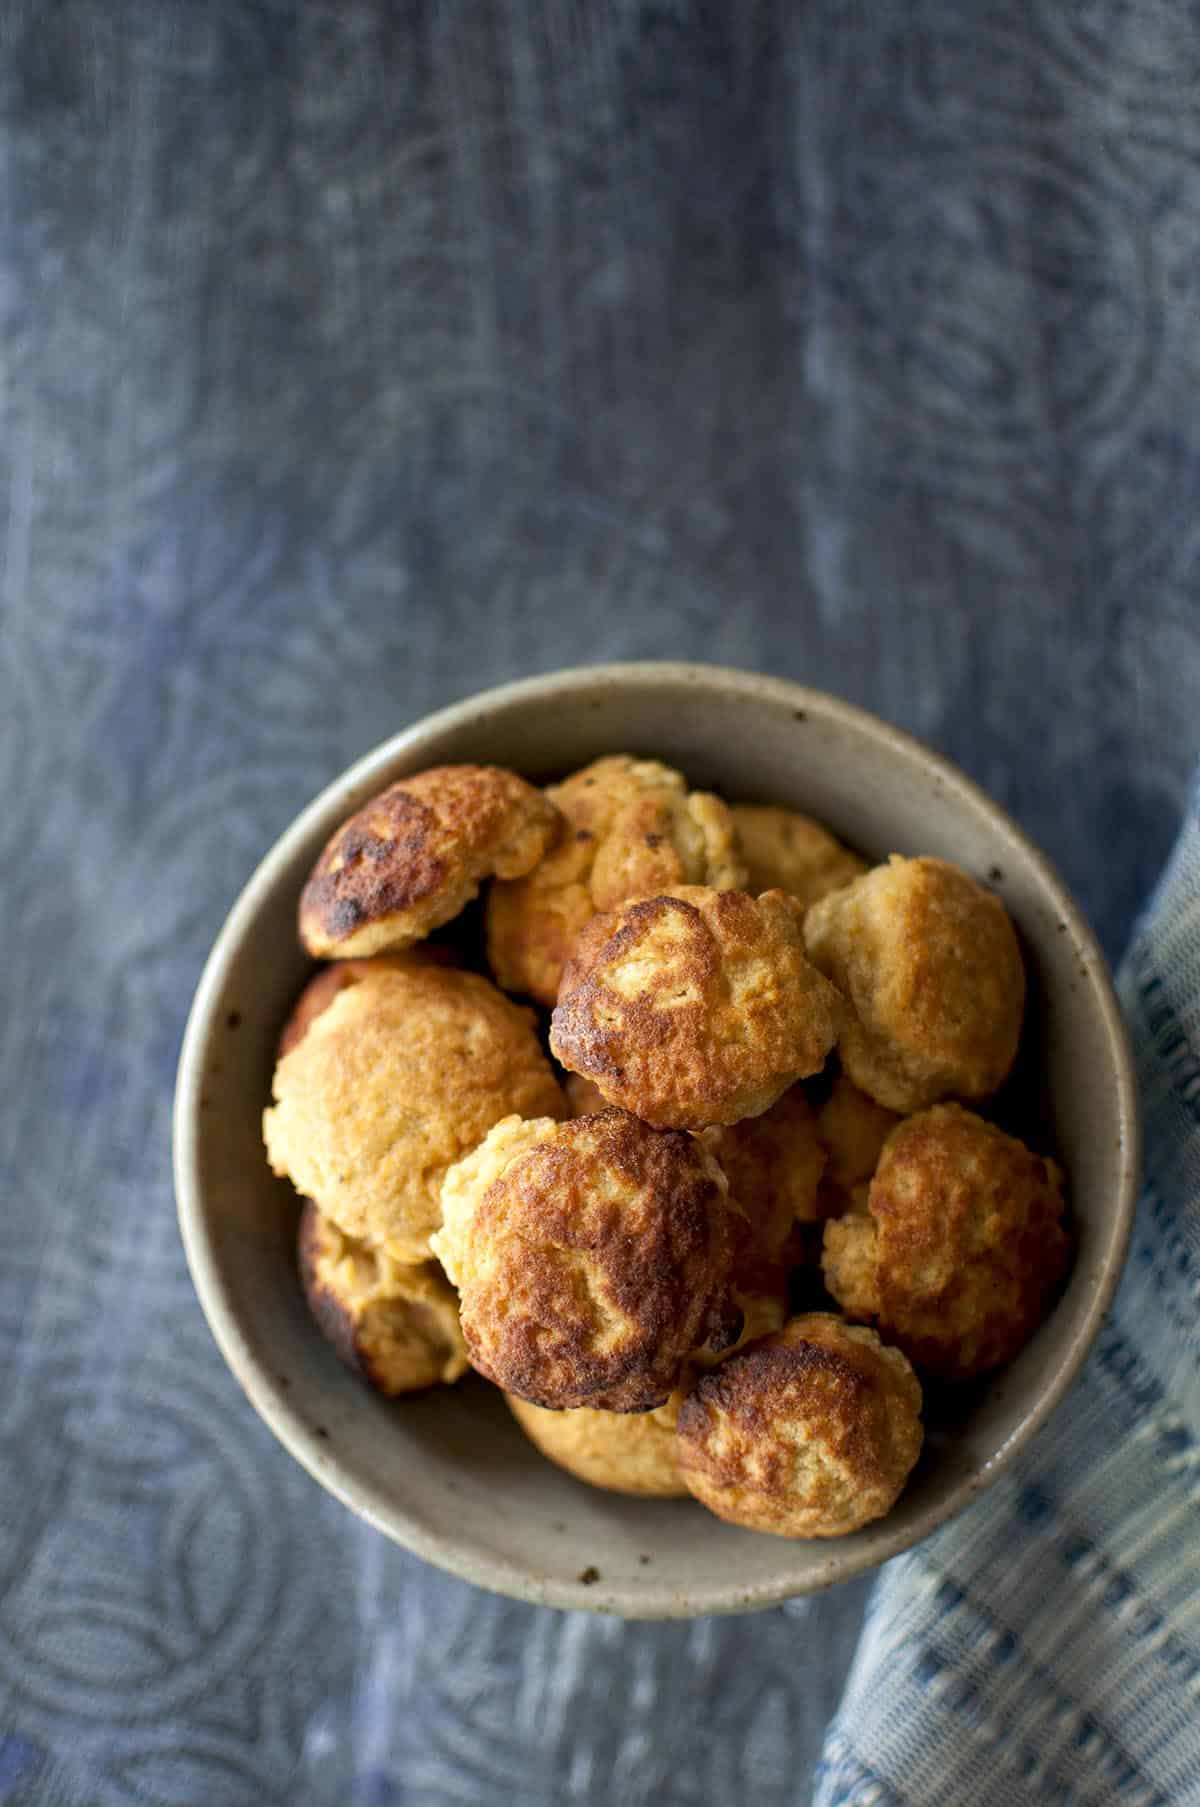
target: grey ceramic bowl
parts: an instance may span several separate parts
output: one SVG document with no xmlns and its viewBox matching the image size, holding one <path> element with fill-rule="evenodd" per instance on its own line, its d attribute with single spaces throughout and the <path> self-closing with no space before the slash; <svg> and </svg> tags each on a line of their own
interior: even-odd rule
<svg viewBox="0 0 1200 1807">
<path fill-rule="evenodd" d="M 307 808 L 261 863 L 220 933 L 197 991 L 180 1059 L 175 1114 L 175 1172 L 181 1226 L 196 1290 L 227 1363 L 272 1431 L 318 1482 L 398 1543 L 481 1586 L 537 1603 L 645 1617 L 676 1617 L 759 1608 L 852 1577 L 911 1546 L 983 1492 L 1061 1400 L 1085 1358 L 1117 1281 L 1130 1230 L 1138 1162 L 1137 1108 L 1126 1038 L 1103 959 L 1089 929 L 1053 871 L 1003 812 L 956 770 L 905 735 L 837 699 L 763 676 L 701 666 L 642 664 L 565 671 L 485 693 L 415 724 L 352 767 Z M 922 852 L 953 858 L 997 889 L 1025 940 L 1032 995 L 1017 1110 L 1067 1166 L 1078 1233 L 1077 1259 L 1063 1298 L 1018 1360 L 933 1431 L 905 1494 L 885 1521 L 838 1542 L 791 1542 L 728 1527 L 691 1502 L 640 1501 L 591 1490 L 550 1465 L 525 1441 L 497 1393 L 473 1377 L 458 1388 L 388 1404 L 342 1369 L 307 1317 L 293 1269 L 296 1196 L 267 1170 L 259 1132 L 277 1033 L 309 969 L 293 931 L 297 899 L 305 874 L 332 829 L 376 789 L 433 762 L 499 762 L 536 779 L 561 775 L 602 753 L 627 750 L 660 757 L 732 800 L 775 801 L 813 813 L 869 857 Z"/>
</svg>

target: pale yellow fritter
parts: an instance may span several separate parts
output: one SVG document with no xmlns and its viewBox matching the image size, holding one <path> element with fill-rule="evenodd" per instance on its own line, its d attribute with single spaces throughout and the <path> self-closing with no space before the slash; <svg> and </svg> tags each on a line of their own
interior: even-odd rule
<svg viewBox="0 0 1200 1807">
<path fill-rule="evenodd" d="M 581 1408 L 551 1411 L 510 1394 L 505 1397 L 512 1413 L 528 1437 L 548 1459 L 593 1487 L 629 1495 L 664 1498 L 687 1497 L 680 1471 L 674 1428 L 661 1422 L 657 1413 L 624 1413 Z"/>
<path fill-rule="evenodd" d="M 273 1106 L 264 1113 L 264 1136 L 271 1165 L 348 1235 L 386 1248 L 399 1259 L 417 1262 L 429 1257 L 429 1236 L 440 1224 L 440 1185 L 449 1166 L 478 1144 L 493 1124 L 509 1114 L 564 1115 L 567 1104 L 538 1042 L 532 1013 L 516 1006 L 481 976 L 419 961 L 400 959 L 365 963 L 358 981 L 339 991 L 275 1068 Z"/>
</svg>

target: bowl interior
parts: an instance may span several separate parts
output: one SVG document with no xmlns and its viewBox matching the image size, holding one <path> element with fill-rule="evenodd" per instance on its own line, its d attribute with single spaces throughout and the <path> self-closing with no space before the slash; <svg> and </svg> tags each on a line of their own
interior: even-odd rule
<svg viewBox="0 0 1200 1807">
<path fill-rule="evenodd" d="M 1008 820 L 960 775 L 904 736 L 837 701 L 791 685 L 708 668 L 634 667 L 580 671 L 509 687 L 428 719 L 361 762 L 311 806 L 264 861 L 224 928 L 197 994 L 180 1067 L 176 1123 L 177 1184 L 185 1243 L 201 1299 L 222 1349 L 251 1399 L 292 1453 L 338 1496 L 408 1548 L 480 1584 L 530 1600 L 652 1617 L 756 1608 L 848 1577 L 910 1545 L 980 1490 L 1069 1385 L 1106 1304 L 1125 1249 L 1137 1158 L 1135 1113 L 1124 1039 L 1101 954 L 1055 876 Z M 523 1438 L 496 1392 L 475 1379 L 446 1392 L 385 1403 L 343 1370 L 309 1321 L 293 1270 L 297 1199 L 265 1166 L 260 1129 L 278 1031 L 311 966 L 294 939 L 298 890 L 323 841 L 345 815 L 385 782 L 430 763 L 465 760 L 501 762 L 533 778 L 550 778 L 613 750 L 658 756 L 732 800 L 774 801 L 813 813 L 868 857 L 923 852 L 952 858 L 996 888 L 1024 939 L 1033 997 L 1018 1079 L 1000 1109 L 1066 1165 L 1078 1237 L 1077 1259 L 1064 1297 L 1014 1365 L 938 1418 L 908 1490 L 884 1522 L 839 1542 L 790 1542 L 729 1528 L 689 1502 L 644 1502 L 592 1491 L 546 1463 Z"/>
</svg>

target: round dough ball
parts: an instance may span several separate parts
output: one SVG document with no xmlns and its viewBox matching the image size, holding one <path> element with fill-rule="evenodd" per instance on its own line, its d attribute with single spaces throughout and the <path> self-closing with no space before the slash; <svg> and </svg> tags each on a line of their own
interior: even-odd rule
<svg viewBox="0 0 1200 1807">
<path fill-rule="evenodd" d="M 796 811 L 770 806 L 733 805 L 731 810 L 743 859 L 748 870 L 747 889 L 757 893 L 772 889 L 783 889 L 807 907 L 868 871 L 867 863 L 836 840 L 820 823 Z"/>
<path fill-rule="evenodd" d="M 654 1125 L 691 1128 L 732 1124 L 765 1111 L 798 1079 L 819 1070 L 833 1043 L 840 1007 L 836 992 L 805 958 L 802 934 L 792 902 L 778 890 L 756 899 L 743 892 L 683 886 L 671 894 L 634 903 L 589 923 L 564 974 L 551 1028 L 551 1048 L 562 1065 L 593 1080 L 607 1099 Z"/>
<path fill-rule="evenodd" d="M 1024 969 L 1015 931 L 1003 903 L 960 869 L 939 859 L 896 857 L 813 906 L 804 921 L 808 955 L 848 998 L 851 1006 L 838 1040 L 842 1063 L 851 1080 L 879 1103 L 902 1114 L 918 1110 L 952 1094 L 975 1100 L 994 1092 L 1007 1076 L 1016 1055 L 1024 1007 Z"/>
<path fill-rule="evenodd" d="M 553 1411 L 511 1395 L 506 1395 L 508 1405 L 526 1435 L 548 1459 L 591 1486 L 628 1495 L 665 1498 L 686 1497 L 688 1492 L 681 1478 L 674 1428 L 661 1422 L 657 1413 L 632 1414 L 581 1408 Z"/>
<path fill-rule="evenodd" d="M 887 1137 L 900 1121 L 897 1114 L 876 1103 L 844 1074 L 839 1074 L 816 1116 L 817 1133 L 827 1158 L 822 1180 L 822 1216 L 842 1215 L 848 1210 L 865 1206 L 865 1188 L 874 1172 Z"/>
<path fill-rule="evenodd" d="M 802 1087 L 793 1085 L 764 1113 L 731 1126 L 707 1128 L 698 1132 L 700 1140 L 719 1162 L 729 1182 L 731 1196 L 750 1221 L 757 1259 L 768 1267 L 790 1262 L 796 1222 L 814 1222 L 825 1214 L 820 1205 L 820 1184 L 826 1156 L 817 1134 L 817 1121 Z"/>
<path fill-rule="evenodd" d="M 921 1387 L 901 1352 L 885 1347 L 873 1332 L 849 1325 L 830 1313 L 813 1313 L 791 1319 L 780 1332 L 753 1343 L 696 1381 L 680 1409 L 677 1431 L 682 1472 L 690 1492 L 717 1516 L 748 1528 L 790 1538 L 831 1537 L 849 1534 L 889 1511 L 901 1491 L 922 1447 Z"/>
<path fill-rule="evenodd" d="M 481 976 L 416 960 L 370 962 L 356 982 L 339 991 L 275 1068 L 274 1105 L 264 1113 L 264 1135 L 270 1164 L 347 1234 L 382 1246 L 403 1262 L 427 1259 L 430 1235 L 440 1222 L 440 1185 L 448 1167 L 479 1142 L 495 1122 L 515 1111 L 532 1115 L 565 1115 L 566 1104 L 537 1039 L 532 1012 L 517 1007 Z"/>
<path fill-rule="evenodd" d="M 397 1263 L 384 1252 L 345 1236 L 306 1199 L 299 1223 L 298 1260 L 304 1294 L 315 1321 L 344 1364 L 385 1395 L 394 1396 L 458 1380 L 469 1366 L 459 1321 L 457 1297 L 435 1261 L 413 1266 Z"/>
<path fill-rule="evenodd" d="M 460 1292 L 462 1326 L 473 1365 L 506 1391 L 550 1408 L 588 1406 L 611 1411 L 646 1411 L 666 1402 L 691 1351 L 709 1342 L 721 1348 L 736 1339 L 741 1317 L 731 1292 L 736 1235 L 724 1174 L 693 1137 L 655 1131 L 624 1112 L 610 1110 L 568 1122 L 507 1120 L 494 1128 L 482 1145 L 448 1172 L 443 1190 L 444 1222 L 432 1245 Z"/>
<path fill-rule="evenodd" d="M 1064 1207 L 1061 1170 L 975 1114 L 948 1103 L 906 1119 L 889 1137 L 869 1188 L 866 1211 L 826 1223 L 822 1264 L 827 1288 L 850 1318 L 872 1321 L 923 1370 L 950 1380 L 968 1379 L 1013 1359 L 1043 1317 L 1066 1271 L 1070 1243 L 1062 1222 Z"/>
<path fill-rule="evenodd" d="M 561 829 L 561 818 L 543 793 L 506 769 L 490 766 L 458 765 L 432 768 L 396 782 L 368 802 L 337 830 L 321 854 L 303 890 L 298 911 L 301 944 L 314 956 L 361 957 L 403 948 L 455 917 L 477 894 L 484 877 L 516 878 L 532 870 Z"/>
<path fill-rule="evenodd" d="M 714 795 L 689 791 L 683 775 L 656 761 L 616 755 L 599 759 L 545 793 L 568 824 L 556 846 L 527 878 L 490 887 L 487 908 L 488 955 L 498 983 L 552 1007 L 556 1000 L 563 968 L 592 915 L 690 882 L 728 889 L 742 886 L 745 876 L 728 807 Z"/>
</svg>

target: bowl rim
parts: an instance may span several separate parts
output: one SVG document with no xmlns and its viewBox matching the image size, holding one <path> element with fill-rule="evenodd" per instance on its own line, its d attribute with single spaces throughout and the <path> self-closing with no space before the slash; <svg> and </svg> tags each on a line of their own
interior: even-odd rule
<svg viewBox="0 0 1200 1807">
<path fill-rule="evenodd" d="M 902 729 L 837 696 L 788 680 L 734 667 L 692 662 L 639 661 L 568 667 L 477 692 L 413 722 L 363 755 L 325 786 L 280 835 L 250 876 L 216 936 L 193 998 L 178 1060 L 173 1115 L 173 1166 L 179 1226 L 192 1282 L 219 1351 L 256 1412 L 283 1446 L 321 1485 L 366 1522 L 418 1556 L 476 1585 L 532 1604 L 604 1612 L 631 1618 L 678 1618 L 761 1609 L 854 1578 L 917 1544 L 991 1486 L 1056 1409 L 1078 1376 L 1112 1301 L 1126 1258 L 1138 1193 L 1141 1156 L 1139 1103 L 1130 1040 L 1105 958 L 1087 921 L 1052 865 L 1001 806 L 954 764 Z M 996 833 L 1028 863 L 1083 955 L 1105 1032 L 1105 1052 L 1114 1074 L 1121 1148 L 1113 1218 L 1092 1293 L 1055 1367 L 1010 1436 L 980 1469 L 958 1480 L 916 1517 L 889 1533 L 885 1518 L 862 1545 L 831 1548 L 830 1557 L 801 1579 L 790 1575 L 751 1587 L 732 1578 L 706 1578 L 682 1593 L 650 1579 L 591 1587 L 532 1574 L 518 1563 L 460 1542 L 411 1519 L 372 1484 L 356 1479 L 317 1437 L 254 1349 L 229 1301 L 207 1219 L 199 1173 L 201 1068 L 229 970 L 247 928 L 316 823 L 342 799 L 370 785 L 378 772 L 435 735 L 469 726 L 493 711 L 532 704 L 597 683 L 634 688 L 685 684 L 816 714 L 873 741 L 879 750 L 917 758 L 948 793 L 983 813 Z"/>
</svg>

